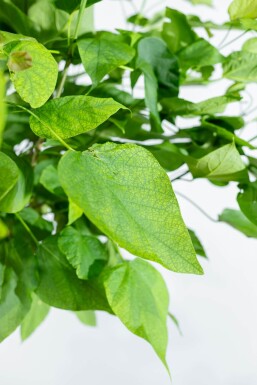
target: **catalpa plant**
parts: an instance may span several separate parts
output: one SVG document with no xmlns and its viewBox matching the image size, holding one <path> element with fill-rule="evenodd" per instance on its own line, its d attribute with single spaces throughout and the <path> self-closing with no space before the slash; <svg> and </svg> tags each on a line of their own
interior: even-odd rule
<svg viewBox="0 0 257 385">
<path fill-rule="evenodd" d="M 185 226 L 169 175 L 178 169 L 176 180 L 187 174 L 190 179 L 204 178 L 220 189 L 234 181 L 238 186 L 238 210 L 226 209 L 217 220 L 229 224 L 249 237 L 257 238 L 257 165 L 255 137 L 247 141 L 241 136 L 249 108 L 240 116 L 229 116 L 224 113 L 228 104 L 241 102 L 249 84 L 257 81 L 257 6 L 256 0 L 233 0 L 229 8 L 230 21 L 220 25 L 168 8 L 151 17 L 144 13 L 145 0 L 139 12 L 131 15 L 127 21 L 127 29 L 108 31 L 95 31 L 93 27 L 93 6 L 101 0 L 28 0 L 2 0 L 0 8 L 0 144 L 0 341 L 4 339 L 20 326 L 22 340 L 26 339 L 46 317 L 51 307 L 73 311 L 85 323 L 94 324 L 94 311 L 104 311 L 117 316 L 130 331 L 149 342 L 166 367 L 166 351 L 168 339 L 167 316 L 172 314 L 166 284 L 153 261 L 176 273 L 204 274 L 195 254 L 207 257 L 195 232 Z M 220 96 L 195 102 L 180 98 L 180 90 L 193 85 L 202 86 L 202 95 L 207 95 L 206 86 L 215 79 L 217 67 L 231 85 Z M 237 36 L 246 35 L 241 51 L 225 56 L 223 48 L 231 43 L 231 33 Z M 217 30 L 225 36 L 219 49 L 211 42 Z M 210 0 L 191 1 L 196 4 L 212 5 Z M 127 250 L 132 256 L 126 259 L 120 248 Z M 188 123 L 186 128 L 180 126 L 181 118 Z"/>
</svg>

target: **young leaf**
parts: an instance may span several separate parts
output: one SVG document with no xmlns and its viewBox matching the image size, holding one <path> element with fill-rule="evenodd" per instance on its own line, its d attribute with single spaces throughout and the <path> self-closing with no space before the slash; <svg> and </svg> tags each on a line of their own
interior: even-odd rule
<svg viewBox="0 0 257 385">
<path fill-rule="evenodd" d="M 257 18 L 257 5 L 256 0 L 233 0 L 229 7 L 229 11 L 230 19 L 233 20 L 245 18 L 253 19 Z"/>
<path fill-rule="evenodd" d="M 45 319 L 50 311 L 50 307 L 39 299 L 35 294 L 33 294 L 33 298 L 30 310 L 22 322 L 21 327 L 21 337 L 23 341 L 27 339 L 37 328 Z"/>
<path fill-rule="evenodd" d="M 58 240 L 57 236 L 52 236 L 48 238 L 39 246 L 38 255 L 40 271 L 40 281 L 36 293 L 42 300 L 44 302 L 52 306 L 63 309 L 79 311 L 80 310 L 101 310 L 110 311 L 102 284 L 95 280 L 80 280 L 77 276 L 75 271 L 66 259 L 65 255 L 62 254 L 58 246 Z"/>
<path fill-rule="evenodd" d="M 135 54 L 135 50 L 123 42 L 121 36 L 106 32 L 97 34 L 94 38 L 83 39 L 78 41 L 78 47 L 81 59 L 86 71 L 89 75 L 94 85 L 97 85 L 105 75 L 109 73 L 118 67 L 126 64 L 132 60 Z"/>
<path fill-rule="evenodd" d="M 77 311 L 75 313 L 77 317 L 84 325 L 89 326 L 95 326 L 97 325 L 95 312 L 93 311 Z"/>
<path fill-rule="evenodd" d="M 95 145 L 88 151 L 82 153 L 74 152 L 67 152 L 60 162 L 58 167 L 60 181 L 66 193 L 85 213 L 95 225 L 112 239 L 132 253 L 143 258 L 158 262 L 169 269 L 179 272 L 201 274 L 202 270 L 198 262 L 188 233 L 181 216 L 178 204 L 167 175 L 152 155 L 146 150 L 134 144 L 119 145 L 112 143 L 107 143 L 103 145 Z"/>
<path fill-rule="evenodd" d="M 245 166 L 233 142 L 232 143 L 219 148 L 216 150 L 199 159 L 188 158 L 187 162 L 191 172 L 195 178 L 205 177 L 211 180 L 226 181 L 234 180 L 237 181 L 243 180 L 247 180 L 247 174 Z"/>
<path fill-rule="evenodd" d="M 1 167 L 0 180 L 0 201 L 4 198 L 15 185 L 18 179 L 19 175 L 19 170 L 16 164 L 9 156 L 2 152 L 0 152 L 0 163 Z"/>
<path fill-rule="evenodd" d="M 95 128 L 107 120 L 120 109 L 127 109 L 124 106 L 110 98 L 99 98 L 87 96 L 68 96 L 60 98 L 53 99 L 40 108 L 35 110 L 34 112 L 37 117 L 33 116 L 30 117 L 30 124 L 31 128 L 35 134 L 41 137 L 52 139 L 58 139 L 59 137 L 63 139 L 69 138 L 86 132 Z"/>
<path fill-rule="evenodd" d="M 133 261 L 121 264 L 116 267 L 109 270 L 104 279 L 104 283 L 108 300 L 113 311 L 130 331 L 138 336 L 143 338 L 148 341 L 166 367 L 166 352 L 168 339 L 167 326 L 167 318 L 169 301 L 169 297 L 167 289 L 162 277 L 158 271 L 148 263 L 138 258 Z"/>
<path fill-rule="evenodd" d="M 250 183 L 245 187 L 244 187 L 243 191 L 238 194 L 237 200 L 241 210 L 248 219 L 257 226 L 257 182 L 252 182 L 254 183 Z"/>
<path fill-rule="evenodd" d="M 241 51 L 239 52 L 234 52 L 226 58 L 223 64 L 223 77 L 239 82 L 243 83 L 252 82 L 257 82 L 257 54 L 245 51 Z"/>
<path fill-rule="evenodd" d="M 50 97 L 55 89 L 58 73 L 58 67 L 56 61 L 48 50 L 41 44 L 35 41 L 28 41 L 24 40 L 19 42 L 10 43 L 5 46 L 5 50 L 9 55 L 9 59 L 8 64 L 12 80 L 17 91 L 23 100 L 30 104 L 34 108 L 42 106 Z"/>
<path fill-rule="evenodd" d="M 60 249 L 74 268 L 76 269 L 77 276 L 81 279 L 85 279 L 86 280 L 95 276 L 98 276 L 105 265 L 108 259 L 108 255 L 104 246 L 95 236 L 82 233 L 70 226 L 64 229 L 61 233 L 58 240 L 58 244 Z"/>
<path fill-rule="evenodd" d="M 257 238 L 257 226 L 250 221 L 241 211 L 237 210 L 229 209 L 225 209 L 221 215 L 219 217 L 219 221 L 224 222 L 228 224 L 244 234 L 248 237 Z"/>
</svg>

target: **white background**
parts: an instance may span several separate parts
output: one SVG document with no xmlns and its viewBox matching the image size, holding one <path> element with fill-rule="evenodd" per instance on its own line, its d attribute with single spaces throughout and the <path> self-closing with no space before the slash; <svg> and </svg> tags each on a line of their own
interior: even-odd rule
<svg viewBox="0 0 257 385">
<path fill-rule="evenodd" d="M 176 274 L 162 270 L 170 291 L 170 309 L 180 321 L 183 336 L 179 335 L 173 324 L 169 322 L 170 340 L 167 357 L 170 365 L 174 385 L 257 385 L 257 255 L 256 251 L 257 241 L 249 239 L 224 224 L 213 224 L 185 200 L 179 199 L 185 220 L 188 226 L 194 229 L 202 240 L 209 256 L 209 261 L 200 260 L 206 273 L 202 277 Z M 70 313 L 58 310 L 52 310 L 50 316 L 32 337 L 24 343 L 20 342 L 18 331 L 0 345 L 0 385 L 136 385 L 169 385 L 169 379 L 162 365 L 146 342 L 134 336 L 114 317 L 104 314 L 98 314 L 98 328 L 85 327 Z M 175 182 L 174 188 L 188 195 L 215 218 L 225 207 L 235 207 L 236 186 L 216 188 L 206 181 L 197 181 L 192 184 L 187 182 Z M 185 1 L 160 1 L 156 9 L 162 5 L 168 5 L 184 11 L 198 13 L 204 19 L 212 19 L 220 23 L 228 18 L 226 10 L 230 0 L 216 1 L 216 9 L 211 9 L 203 6 L 193 7 Z M 102 29 L 106 28 L 123 27 L 120 1 L 105 0 L 96 6 L 97 27 Z M 226 83 L 219 82 L 209 88 L 207 96 L 206 89 L 194 88 L 182 92 L 181 96 L 195 101 L 221 94 L 226 87 Z M 249 137 L 256 135 L 256 125 L 249 127 Z M 152 4 L 156 4 L 156 0 L 148 0 L 148 8 Z M 240 47 L 240 41 L 227 49 Z M 124 1 L 127 10 L 129 14 L 129 3 Z M 218 34 L 217 41 L 223 37 Z"/>
</svg>

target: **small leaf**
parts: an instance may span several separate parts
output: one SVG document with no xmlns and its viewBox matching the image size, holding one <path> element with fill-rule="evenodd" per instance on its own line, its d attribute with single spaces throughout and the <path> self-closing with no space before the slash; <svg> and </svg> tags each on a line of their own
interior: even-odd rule
<svg viewBox="0 0 257 385">
<path fill-rule="evenodd" d="M 41 137 L 52 139 L 55 139 L 59 137 L 65 139 L 81 134 L 96 128 L 107 120 L 120 109 L 127 109 L 124 106 L 110 98 L 98 98 L 87 96 L 67 96 L 61 98 L 53 99 L 40 108 L 35 110 L 34 112 L 37 117 L 33 116 L 30 117 L 30 125 L 35 134 Z"/>
<path fill-rule="evenodd" d="M 248 237 L 257 238 L 257 226 L 252 223 L 241 211 L 232 209 L 225 209 L 221 215 L 219 217 L 219 221 L 224 222 L 246 235 Z"/>
<path fill-rule="evenodd" d="M 201 274 L 202 270 L 196 258 L 192 243 L 182 219 L 177 201 L 167 175 L 151 154 L 146 150 L 133 144 L 118 145 L 113 143 L 107 143 L 103 145 L 95 145 L 88 151 L 82 153 L 76 152 L 67 152 L 60 162 L 58 170 L 60 181 L 66 193 L 78 206 L 82 208 L 90 220 L 102 231 L 112 239 L 132 253 L 146 259 L 153 260 L 174 271 Z"/>
<path fill-rule="evenodd" d="M 72 310 L 76 311 L 83 310 L 103 310 L 111 312 L 110 308 L 107 302 L 104 289 L 101 283 L 94 279 L 86 281 L 78 278 L 75 271 L 61 252 L 58 246 L 58 240 L 57 236 L 51 236 L 42 242 L 37 253 L 39 259 L 40 275 L 40 281 L 36 293 L 43 301 L 51 306 L 67 310 Z"/>
<path fill-rule="evenodd" d="M 247 180 L 248 177 L 246 169 L 240 155 L 233 142 L 232 143 L 221 147 L 216 150 L 211 152 L 205 156 L 199 159 L 188 158 L 187 162 L 190 170 L 194 177 L 197 178 L 205 177 L 211 180 L 225 181 L 236 180 L 234 181 Z"/>
<path fill-rule="evenodd" d="M 257 18 L 257 5 L 256 0 L 233 0 L 229 7 L 229 11 L 230 19 L 233 20 L 245 18 L 249 18 L 253 19 Z"/>
<path fill-rule="evenodd" d="M 42 106 L 50 97 L 55 89 L 58 72 L 58 67 L 56 61 L 45 47 L 36 41 L 22 40 L 24 41 L 9 43 L 4 48 L 9 55 L 8 67 L 11 73 L 11 78 L 17 91 L 23 100 L 29 103 L 34 108 Z"/>
<path fill-rule="evenodd" d="M 93 327 L 97 325 L 95 312 L 91 311 L 77 311 L 75 313 L 77 317 L 84 325 Z"/>
<path fill-rule="evenodd" d="M 103 268 L 107 262 L 108 258 L 105 247 L 95 236 L 82 233 L 70 226 L 64 229 L 61 233 L 58 240 L 58 244 L 61 251 L 66 256 L 68 260 L 75 269 L 77 274 L 80 279 L 84 279 L 86 280 L 95 276 L 98 276 Z"/>
<path fill-rule="evenodd" d="M 226 58 L 223 64 L 223 77 L 239 82 L 243 83 L 252 82 L 257 82 L 257 54 L 245 51 L 241 51 L 239 52 L 234 52 Z"/>
<path fill-rule="evenodd" d="M 201 242 L 197 236 L 195 232 L 189 229 L 188 231 L 192 241 L 194 247 L 197 255 L 201 256 L 205 258 L 207 258 L 205 251 Z"/>
<path fill-rule="evenodd" d="M 106 273 L 104 283 L 108 300 L 113 311 L 130 331 L 138 336 L 143 338 L 150 343 L 166 367 L 166 352 L 168 339 L 167 326 L 167 318 L 169 301 L 169 297 L 167 289 L 162 277 L 158 271 L 148 263 L 138 258 L 133 261 L 121 264 Z"/>
<path fill-rule="evenodd" d="M 238 195 L 237 200 L 241 210 L 248 219 L 257 226 L 257 182 L 249 183 L 249 184 L 243 188 L 243 192 L 240 192 Z"/>
<path fill-rule="evenodd" d="M 38 327 L 45 319 L 49 313 L 50 307 L 39 299 L 34 293 L 32 303 L 30 310 L 22 322 L 21 327 L 21 337 L 23 341 L 27 339 Z"/>
<path fill-rule="evenodd" d="M 106 74 L 108 74 L 116 68 L 126 64 L 132 60 L 135 54 L 135 50 L 123 42 L 121 36 L 106 32 L 97 34 L 94 38 L 83 39 L 78 41 L 78 47 L 81 59 L 86 71 L 89 75 L 94 85 L 98 84 Z"/>
</svg>

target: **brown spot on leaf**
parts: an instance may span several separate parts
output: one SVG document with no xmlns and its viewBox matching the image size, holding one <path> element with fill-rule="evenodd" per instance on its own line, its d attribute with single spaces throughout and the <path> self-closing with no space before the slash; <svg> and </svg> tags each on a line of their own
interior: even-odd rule
<svg viewBox="0 0 257 385">
<path fill-rule="evenodd" d="M 10 70 L 10 71 L 15 72 L 17 72 L 25 70 L 31 67 L 32 67 L 32 58 L 28 52 L 24 51 L 22 51 L 12 52 L 7 63 Z"/>
</svg>

